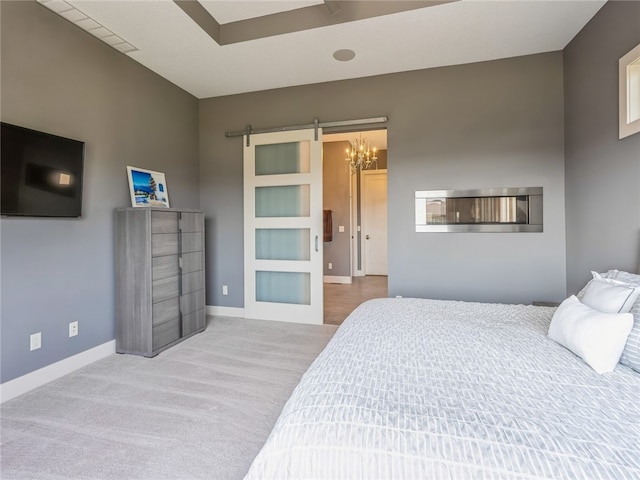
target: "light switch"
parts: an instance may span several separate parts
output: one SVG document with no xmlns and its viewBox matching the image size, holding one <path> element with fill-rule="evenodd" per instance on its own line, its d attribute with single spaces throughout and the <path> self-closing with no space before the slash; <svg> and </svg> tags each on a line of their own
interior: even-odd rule
<svg viewBox="0 0 640 480">
<path fill-rule="evenodd" d="M 339 226 L 338 229 L 339 232 L 343 232 L 345 231 L 345 227 L 343 226 Z"/>
</svg>

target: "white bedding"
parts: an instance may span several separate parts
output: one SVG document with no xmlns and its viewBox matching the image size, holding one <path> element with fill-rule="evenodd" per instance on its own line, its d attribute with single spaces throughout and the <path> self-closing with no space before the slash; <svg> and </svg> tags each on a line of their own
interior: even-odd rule
<svg viewBox="0 0 640 480">
<path fill-rule="evenodd" d="M 324 350 L 307 371 L 284 408 L 270 436 L 248 472 L 246 479 L 320 478 L 325 479 L 465 479 L 473 478 L 640 479 L 640 374 L 619 364 L 613 373 L 599 375 L 575 355 L 546 337 L 554 308 L 544 307 L 407 299 L 380 299 L 366 302 L 350 315 Z"/>
</svg>

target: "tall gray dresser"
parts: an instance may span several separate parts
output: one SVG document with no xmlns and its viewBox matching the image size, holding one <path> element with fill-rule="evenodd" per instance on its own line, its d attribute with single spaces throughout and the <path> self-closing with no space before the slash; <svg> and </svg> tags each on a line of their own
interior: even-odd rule
<svg viewBox="0 0 640 480">
<path fill-rule="evenodd" d="M 204 213 L 196 210 L 140 207 L 116 209 L 115 214 L 116 300 L 116 351 L 152 357 L 188 337 L 205 329 L 204 222 Z"/>
</svg>

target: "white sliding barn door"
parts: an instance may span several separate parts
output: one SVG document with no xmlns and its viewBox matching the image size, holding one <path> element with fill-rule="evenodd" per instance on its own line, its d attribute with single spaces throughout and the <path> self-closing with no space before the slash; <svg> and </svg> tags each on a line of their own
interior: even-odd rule
<svg viewBox="0 0 640 480">
<path fill-rule="evenodd" d="M 314 129 L 251 135 L 249 147 L 244 136 L 244 231 L 245 279 L 245 317 L 250 318 L 316 324 L 323 324 L 322 165 L 322 132 L 318 132 L 318 140 L 314 140 Z"/>
</svg>

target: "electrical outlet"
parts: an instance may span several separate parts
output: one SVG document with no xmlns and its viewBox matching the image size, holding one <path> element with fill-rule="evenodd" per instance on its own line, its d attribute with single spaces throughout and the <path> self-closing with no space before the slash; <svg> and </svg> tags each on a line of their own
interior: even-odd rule
<svg viewBox="0 0 640 480">
<path fill-rule="evenodd" d="M 30 337 L 30 351 L 32 351 L 41 348 L 41 332 L 37 332 L 39 333 L 32 334 Z"/>
<path fill-rule="evenodd" d="M 69 337 L 77 336 L 78 334 L 78 321 L 74 321 L 76 322 L 70 322 L 69 325 Z"/>
<path fill-rule="evenodd" d="M 328 263 L 328 269 L 331 270 L 332 270 L 333 267 L 332 263 Z"/>
<path fill-rule="evenodd" d="M 228 287 L 227 285 L 223 285 L 222 288 L 222 294 L 224 295 L 228 295 Z"/>
</svg>

